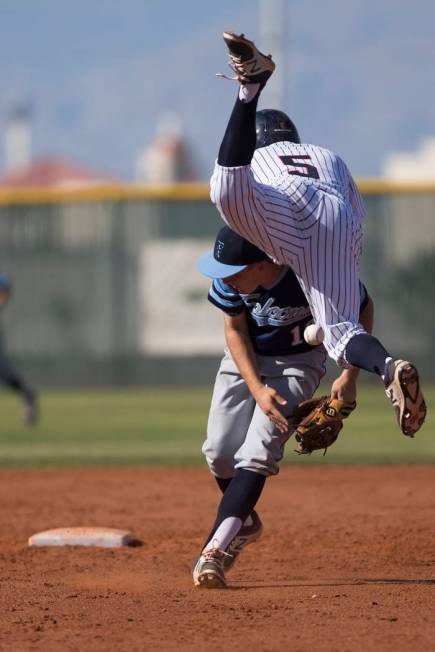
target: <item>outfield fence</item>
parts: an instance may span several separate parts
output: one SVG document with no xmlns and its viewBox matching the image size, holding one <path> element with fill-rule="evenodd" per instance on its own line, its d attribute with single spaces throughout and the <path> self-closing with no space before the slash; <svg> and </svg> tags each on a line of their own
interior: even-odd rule
<svg viewBox="0 0 435 652">
<path fill-rule="evenodd" d="M 134 186 L 110 186 L 48 191 L 42 190 L 0 191 L 0 270 L 10 273 L 14 284 L 13 300 L 3 310 L 2 318 L 9 355 L 30 375 L 36 383 L 47 385 L 96 385 L 196 383 L 210 380 L 223 346 L 221 315 L 205 301 L 209 282 L 196 271 L 195 259 L 211 245 L 222 222 L 208 198 L 207 186 L 191 184 L 162 188 L 142 188 Z M 361 274 L 376 305 L 376 333 L 395 354 L 409 356 L 422 365 L 425 374 L 434 379 L 435 329 L 435 294 L 432 287 L 435 274 L 435 185 L 388 184 L 368 180 L 359 182 L 369 213 L 365 226 L 365 242 Z"/>
</svg>

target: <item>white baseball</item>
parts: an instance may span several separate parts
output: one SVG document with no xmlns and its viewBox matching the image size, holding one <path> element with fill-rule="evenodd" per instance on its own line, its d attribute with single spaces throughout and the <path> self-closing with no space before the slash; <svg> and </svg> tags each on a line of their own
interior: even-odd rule
<svg viewBox="0 0 435 652">
<path fill-rule="evenodd" d="M 321 326 L 313 323 L 308 325 L 305 329 L 303 335 L 306 342 L 312 346 L 316 346 L 322 343 L 324 339 L 324 332 Z"/>
</svg>

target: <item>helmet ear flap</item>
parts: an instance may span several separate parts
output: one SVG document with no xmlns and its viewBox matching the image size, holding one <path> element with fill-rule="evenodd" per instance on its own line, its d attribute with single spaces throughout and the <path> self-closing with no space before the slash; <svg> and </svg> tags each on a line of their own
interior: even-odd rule
<svg viewBox="0 0 435 652">
<path fill-rule="evenodd" d="M 265 125 L 263 121 L 257 121 L 256 124 L 256 149 L 265 146 L 266 140 L 267 139 L 266 134 L 266 130 Z"/>
</svg>

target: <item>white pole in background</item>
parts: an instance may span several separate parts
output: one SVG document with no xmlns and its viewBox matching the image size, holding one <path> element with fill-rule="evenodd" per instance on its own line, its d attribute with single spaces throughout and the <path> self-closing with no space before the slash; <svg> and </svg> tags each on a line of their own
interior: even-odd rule
<svg viewBox="0 0 435 652">
<path fill-rule="evenodd" d="M 286 62 L 286 45 L 284 36 L 285 32 L 285 14 L 284 7 L 286 0 L 259 0 L 258 10 L 259 30 L 259 39 L 258 46 L 260 50 L 266 54 L 272 54 L 274 62 L 276 63 L 276 70 L 268 82 L 260 97 L 261 108 L 270 108 L 282 110 L 286 111 L 285 102 Z"/>
<path fill-rule="evenodd" d="M 7 111 L 6 122 L 5 145 L 5 167 L 8 172 L 11 172 L 26 166 L 31 162 L 31 129 L 32 109 L 30 103 L 24 100 L 10 102 Z"/>
</svg>

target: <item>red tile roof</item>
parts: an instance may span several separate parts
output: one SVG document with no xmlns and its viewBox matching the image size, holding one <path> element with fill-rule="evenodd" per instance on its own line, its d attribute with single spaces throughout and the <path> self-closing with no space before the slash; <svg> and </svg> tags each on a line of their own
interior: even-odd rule
<svg viewBox="0 0 435 652">
<path fill-rule="evenodd" d="M 0 187 L 41 187 L 64 186 L 89 185 L 99 183 L 112 183 L 118 180 L 104 172 L 98 171 L 60 157 L 52 156 L 39 158 L 24 168 L 11 172 L 0 174 Z"/>
</svg>

